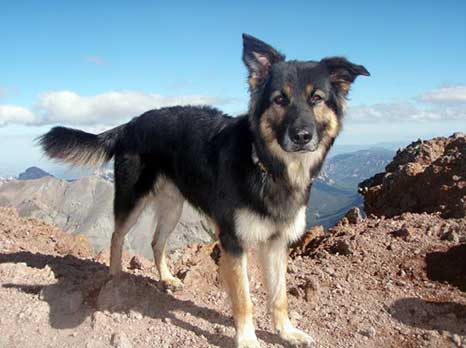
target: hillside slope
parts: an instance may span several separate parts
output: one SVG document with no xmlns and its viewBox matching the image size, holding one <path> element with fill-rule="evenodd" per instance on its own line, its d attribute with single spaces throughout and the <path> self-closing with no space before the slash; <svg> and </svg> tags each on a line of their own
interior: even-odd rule
<svg viewBox="0 0 466 348">
<path fill-rule="evenodd" d="M 382 148 L 370 148 L 368 149 L 336 155 L 327 159 L 319 176 L 320 180 L 337 188 L 348 190 L 356 190 L 360 182 L 384 170 L 385 166 L 391 161 L 394 155 L 393 151 Z"/>
<path fill-rule="evenodd" d="M 113 229 L 113 184 L 96 176 L 90 176 L 71 182 L 47 176 L 36 180 L 14 181 L 7 182 L 0 186 L 0 206 L 14 206 L 22 216 L 38 218 L 48 223 L 53 224 L 70 233 L 86 235 L 96 252 L 108 247 Z M 212 240 L 206 229 L 207 224 L 203 220 L 189 205 L 185 204 L 181 220 L 171 238 L 169 245 L 170 249 L 177 248 L 195 242 L 208 242 Z M 141 217 L 139 222 L 128 234 L 126 241 L 126 248 L 130 251 L 135 251 L 147 257 L 152 257 L 151 242 L 154 229 L 154 215 L 150 210 Z"/>
</svg>

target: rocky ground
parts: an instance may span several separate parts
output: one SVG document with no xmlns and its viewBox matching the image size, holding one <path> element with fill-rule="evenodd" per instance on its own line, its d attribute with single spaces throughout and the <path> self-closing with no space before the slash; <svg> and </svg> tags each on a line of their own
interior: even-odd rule
<svg viewBox="0 0 466 348">
<path fill-rule="evenodd" d="M 184 289 L 174 293 L 163 291 L 151 262 L 141 257 L 133 258 L 125 254 L 126 273 L 122 279 L 112 280 L 107 279 L 108 253 L 93 256 L 85 239 L 68 235 L 38 220 L 21 218 L 11 209 L 0 208 L 0 347 L 81 347 L 85 348 L 116 347 L 233 347 L 234 332 L 227 298 L 218 282 L 217 271 L 218 249 L 213 245 L 194 245 L 171 254 L 171 267 L 185 283 Z M 386 347 L 407 348 L 422 347 L 441 348 L 466 347 L 466 219 L 444 219 L 437 215 L 406 213 L 396 218 L 362 218 L 352 213 L 328 233 L 316 228 L 309 232 L 303 242 L 292 249 L 288 275 L 291 318 L 297 326 L 313 334 L 320 347 Z M 263 347 L 282 347 L 283 342 L 271 333 L 271 321 L 265 310 L 265 296 L 256 264 L 252 262 L 250 274 L 258 335 Z"/>
</svg>

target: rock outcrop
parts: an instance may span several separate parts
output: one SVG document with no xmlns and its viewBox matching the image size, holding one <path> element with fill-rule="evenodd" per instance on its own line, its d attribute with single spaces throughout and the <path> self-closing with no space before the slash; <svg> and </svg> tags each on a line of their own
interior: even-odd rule
<svg viewBox="0 0 466 348">
<path fill-rule="evenodd" d="M 440 137 L 425 141 L 421 140 L 412 143 L 404 149 L 398 151 L 392 162 L 388 164 L 384 173 L 377 174 L 371 178 L 360 183 L 359 191 L 364 197 L 364 205 L 366 213 L 381 216 L 391 217 L 407 212 L 424 213 L 422 212 L 433 213 L 439 212 L 443 218 L 456 217 L 464 217 L 466 210 L 466 135 L 462 133 L 456 133 L 449 137 Z"/>
</svg>

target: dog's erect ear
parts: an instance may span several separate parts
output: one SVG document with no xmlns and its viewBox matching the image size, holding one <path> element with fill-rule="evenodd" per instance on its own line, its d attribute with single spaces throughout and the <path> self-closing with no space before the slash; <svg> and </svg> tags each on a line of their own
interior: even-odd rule
<svg viewBox="0 0 466 348">
<path fill-rule="evenodd" d="M 265 80 L 270 72 L 271 66 L 274 64 L 285 60 L 285 56 L 280 53 L 269 45 L 247 34 L 243 34 L 243 60 L 249 72 L 249 83 L 251 88 L 254 89 L 257 84 Z"/>
<path fill-rule="evenodd" d="M 346 95 L 350 88 L 351 83 L 355 80 L 357 76 L 361 75 L 366 76 L 371 76 L 364 66 L 351 63 L 346 59 L 342 57 L 332 57 L 323 59 L 320 63 L 325 65 L 330 75 L 330 79 L 333 84 L 338 88 Z"/>
</svg>

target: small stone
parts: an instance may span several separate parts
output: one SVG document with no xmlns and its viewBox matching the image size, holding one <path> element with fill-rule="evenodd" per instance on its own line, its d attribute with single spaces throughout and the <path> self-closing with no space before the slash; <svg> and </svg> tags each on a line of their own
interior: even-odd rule
<svg viewBox="0 0 466 348">
<path fill-rule="evenodd" d="M 132 319 L 137 320 L 141 320 L 143 319 L 143 315 L 139 312 L 131 310 L 129 314 L 129 317 Z"/>
<path fill-rule="evenodd" d="M 93 329 L 96 329 L 103 326 L 106 320 L 106 315 L 101 311 L 97 311 L 93 313 L 91 321 L 91 325 Z"/>
<path fill-rule="evenodd" d="M 141 260 L 140 260 L 138 256 L 133 256 L 130 261 L 129 269 L 134 270 L 141 270 L 143 269 L 143 265 Z"/>
<path fill-rule="evenodd" d="M 292 287 L 289 289 L 289 293 L 293 296 L 297 297 L 298 299 L 300 296 L 300 292 L 298 287 Z"/>
<path fill-rule="evenodd" d="M 359 333 L 363 336 L 368 338 L 372 338 L 376 336 L 376 332 L 375 328 L 371 327 L 364 329 L 359 331 Z"/>
<path fill-rule="evenodd" d="M 292 264 L 288 264 L 288 268 L 287 269 L 288 273 L 293 274 L 297 273 L 296 266 Z"/>
<path fill-rule="evenodd" d="M 338 254 L 342 255 L 347 256 L 352 254 L 351 247 L 348 241 L 342 240 L 338 240 L 331 246 L 329 251 L 334 254 Z"/>
<path fill-rule="evenodd" d="M 349 224 L 357 224 L 363 221 L 363 218 L 359 208 L 357 207 L 353 207 L 355 208 L 351 208 L 345 215 L 345 219 L 346 218 Z"/>
<path fill-rule="evenodd" d="M 92 339 L 88 339 L 85 344 L 85 348 L 104 348 L 109 346 L 107 345 L 102 343 L 102 342 Z"/>
<path fill-rule="evenodd" d="M 122 333 L 114 333 L 111 338 L 111 345 L 116 348 L 132 348 L 132 345 L 130 341 L 124 332 L 120 332 Z"/>
<path fill-rule="evenodd" d="M 162 322 L 167 324 L 171 324 L 171 319 L 166 317 L 165 316 L 162 320 Z"/>
<path fill-rule="evenodd" d="M 427 341 L 430 341 L 434 339 L 435 337 L 435 335 L 431 332 L 427 332 L 422 334 L 422 338 Z"/>
<path fill-rule="evenodd" d="M 406 241 L 408 241 L 412 239 L 412 230 L 413 229 L 409 228 L 405 223 L 400 229 L 396 230 L 391 233 L 393 237 L 398 238 L 400 238 Z"/>
<path fill-rule="evenodd" d="M 307 302 L 315 304 L 317 303 L 319 294 L 319 285 L 316 280 L 313 279 L 309 279 L 303 287 L 305 295 L 304 297 Z"/>
<path fill-rule="evenodd" d="M 447 232 L 439 239 L 444 240 L 446 240 L 451 242 L 458 243 L 459 241 L 459 237 L 456 231 L 451 230 Z"/>
<path fill-rule="evenodd" d="M 454 343 L 459 347 L 460 347 L 462 343 L 461 341 L 461 337 L 457 334 L 453 334 L 451 338 Z"/>
<path fill-rule="evenodd" d="M 226 332 L 226 330 L 224 326 L 217 324 L 215 324 L 214 327 L 215 332 L 218 334 L 222 334 Z"/>
</svg>

